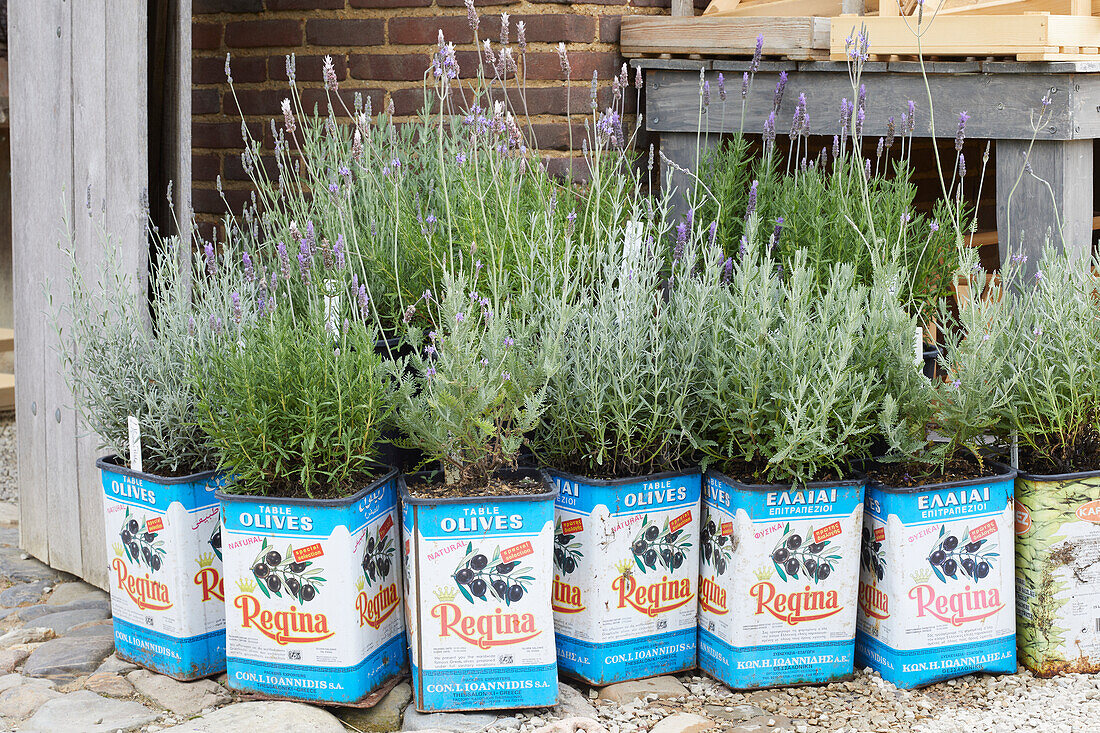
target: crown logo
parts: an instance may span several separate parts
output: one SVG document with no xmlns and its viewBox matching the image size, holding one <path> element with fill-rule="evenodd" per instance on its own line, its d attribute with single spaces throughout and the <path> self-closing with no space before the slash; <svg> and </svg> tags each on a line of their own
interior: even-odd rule
<svg viewBox="0 0 1100 733">
<path fill-rule="evenodd" d="M 753 572 L 754 573 L 758 581 L 765 581 L 771 578 L 773 574 L 772 569 L 767 567 L 763 567 Z"/>
<path fill-rule="evenodd" d="M 251 579 L 245 578 L 237 579 L 237 584 L 241 592 L 248 593 L 255 591 L 256 585 Z"/>
<path fill-rule="evenodd" d="M 632 574 L 633 570 L 633 563 L 630 559 L 619 561 L 615 566 L 620 576 L 625 577 Z"/>
<path fill-rule="evenodd" d="M 213 553 L 203 553 L 205 554 L 200 554 L 196 561 L 200 568 L 210 567 L 214 561 L 214 557 Z"/>
<path fill-rule="evenodd" d="M 364 587 L 364 580 L 362 576 L 357 578 L 356 587 L 358 591 L 363 591 Z"/>
<path fill-rule="evenodd" d="M 931 571 L 926 569 L 914 571 L 911 575 L 915 583 L 920 584 L 927 582 L 931 577 Z"/>
<path fill-rule="evenodd" d="M 123 546 L 119 543 L 114 543 L 113 548 L 114 552 L 117 557 L 123 557 L 125 553 Z"/>
<path fill-rule="evenodd" d="M 444 586 L 440 586 L 434 590 L 434 594 L 440 602 L 449 602 L 454 600 L 457 594 L 455 588 L 449 588 Z"/>
</svg>

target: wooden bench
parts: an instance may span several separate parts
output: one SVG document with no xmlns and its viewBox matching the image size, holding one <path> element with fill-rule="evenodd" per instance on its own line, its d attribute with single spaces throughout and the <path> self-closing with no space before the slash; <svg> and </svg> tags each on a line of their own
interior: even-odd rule
<svg viewBox="0 0 1100 733">
<path fill-rule="evenodd" d="M 13 410 L 15 405 L 15 375 L 10 373 L 0 373 L 0 411 Z M 10 352 L 14 350 L 15 341 L 14 330 L 10 328 L 0 328 L 0 352 Z"/>
</svg>

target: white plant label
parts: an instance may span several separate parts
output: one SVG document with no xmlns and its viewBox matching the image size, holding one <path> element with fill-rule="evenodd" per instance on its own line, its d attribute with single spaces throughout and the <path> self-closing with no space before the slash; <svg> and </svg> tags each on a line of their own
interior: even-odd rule
<svg viewBox="0 0 1100 733">
<path fill-rule="evenodd" d="M 130 415 L 127 418 L 130 460 L 130 469 L 138 473 L 142 473 L 143 469 L 140 422 L 136 416 Z"/>
</svg>

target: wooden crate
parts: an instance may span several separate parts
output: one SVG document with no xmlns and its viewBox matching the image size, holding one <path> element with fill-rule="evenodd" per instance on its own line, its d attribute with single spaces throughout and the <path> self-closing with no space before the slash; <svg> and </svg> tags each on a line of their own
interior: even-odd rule
<svg viewBox="0 0 1100 733">
<path fill-rule="evenodd" d="M 831 19 L 831 59 L 846 60 L 846 38 L 857 36 L 863 26 L 868 32 L 870 54 L 877 57 L 902 56 L 963 56 L 968 57 L 1009 56 L 1021 61 L 1100 60 L 1100 18 L 1081 15 L 1052 15 L 1044 13 L 1019 15 L 943 15 L 921 25 L 921 37 L 918 45 L 916 18 L 901 16 L 842 16 Z"/>
<path fill-rule="evenodd" d="M 828 18 L 804 17 L 705 17 L 623 16 L 620 42 L 622 56 L 629 57 L 664 54 L 669 55 L 750 56 L 754 53 L 758 36 L 764 36 L 764 55 L 803 60 L 828 59 L 830 38 Z"/>
</svg>

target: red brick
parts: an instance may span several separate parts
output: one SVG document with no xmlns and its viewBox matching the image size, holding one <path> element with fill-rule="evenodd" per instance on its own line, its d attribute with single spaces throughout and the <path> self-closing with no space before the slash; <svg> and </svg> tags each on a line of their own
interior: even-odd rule
<svg viewBox="0 0 1100 733">
<path fill-rule="evenodd" d="M 369 97 L 373 115 L 381 110 L 385 100 L 385 90 L 376 88 L 356 88 L 349 86 L 340 88 L 338 95 L 334 93 L 330 96 L 323 88 L 310 88 L 302 91 L 301 101 L 303 108 L 308 114 L 313 115 L 315 108 L 320 115 L 327 115 L 330 101 L 333 106 L 334 113 L 339 117 L 346 117 L 348 112 L 354 113 L 354 100 L 356 93 L 360 93 L 365 98 Z"/>
<path fill-rule="evenodd" d="M 243 111 L 243 115 L 279 115 L 282 100 L 290 96 L 289 88 L 281 89 L 237 89 L 235 94 L 227 89 L 223 92 L 221 102 L 221 113 L 230 117 L 238 117 Z M 241 109 L 238 111 L 238 103 Z"/>
<path fill-rule="evenodd" d="M 511 5 L 520 2 L 520 0 L 476 0 L 477 7 L 488 6 Z M 440 7 L 463 6 L 466 0 L 437 0 L 436 4 Z M 562 0 L 565 2 L 570 2 L 573 0 Z"/>
<path fill-rule="evenodd" d="M 197 154 L 192 156 L 192 179 L 213 182 L 220 171 L 220 164 L 219 155 L 212 154 Z"/>
<path fill-rule="evenodd" d="M 350 7 L 355 8 L 379 9 L 403 7 L 426 7 L 431 4 L 431 0 L 350 0 Z"/>
<path fill-rule="evenodd" d="M 299 20 L 283 19 L 269 19 L 265 20 L 235 21 L 225 25 L 225 42 L 228 47 L 237 48 L 286 47 L 302 45 L 303 37 L 302 24 Z"/>
<path fill-rule="evenodd" d="M 323 75 L 324 55 L 300 55 L 296 55 L 295 72 L 296 80 L 300 82 L 323 82 Z M 268 69 L 268 74 L 272 80 L 287 81 L 286 66 L 286 55 L 271 56 L 267 61 Z M 338 80 L 342 81 L 348 77 L 348 66 L 343 54 L 332 55 L 335 74 Z"/>
<path fill-rule="evenodd" d="M 389 40 L 391 44 L 408 45 L 421 45 L 437 43 L 439 30 L 443 31 L 446 40 L 456 43 L 471 43 L 475 38 L 465 15 L 453 16 L 418 18 L 390 18 L 389 23 Z M 509 40 L 514 44 L 517 39 L 517 23 L 523 21 L 526 25 L 526 37 L 528 42 L 569 42 L 586 43 L 594 40 L 596 18 L 577 15 L 519 15 L 511 17 Z M 500 35 L 500 15 L 482 15 L 478 32 L 481 39 L 489 39 L 496 42 Z"/>
<path fill-rule="evenodd" d="M 218 89 L 204 88 L 202 89 L 192 89 L 191 96 L 191 113 L 194 115 L 217 114 L 220 110 Z"/>
<path fill-rule="evenodd" d="M 584 51 L 568 53 L 571 70 L 571 79 L 575 81 L 591 80 L 593 71 L 597 71 L 600 80 L 609 80 L 612 75 L 617 73 L 622 60 L 618 53 L 613 51 L 601 52 Z M 529 52 L 526 56 L 526 64 L 527 80 L 563 79 L 561 67 L 557 52 Z"/>
<path fill-rule="evenodd" d="M 205 148 L 242 149 L 244 144 L 242 139 L 240 122 L 210 122 L 192 121 L 192 145 L 196 148 Z M 248 123 L 249 132 L 254 138 L 258 138 L 263 133 L 259 123 Z"/>
<path fill-rule="evenodd" d="M 218 23 L 208 23 L 192 22 L 192 48 L 202 50 L 215 50 L 221 47 L 221 41 L 222 25 Z"/>
<path fill-rule="evenodd" d="M 384 44 L 384 19 L 317 19 L 306 21 L 306 42 L 311 45 L 326 46 L 371 46 Z"/>
<path fill-rule="evenodd" d="M 361 79 L 385 81 L 405 81 L 422 80 L 425 71 L 430 65 L 430 59 L 427 54 L 410 53 L 408 54 L 360 54 L 351 56 L 349 65 L 352 76 Z"/>
<path fill-rule="evenodd" d="M 230 181 L 250 181 L 250 176 L 245 171 L 242 162 L 240 154 L 228 154 L 224 156 L 222 174 L 223 180 Z M 261 159 L 269 179 L 275 180 L 278 175 L 278 168 L 276 160 L 273 155 L 261 155 Z"/>
<path fill-rule="evenodd" d="M 222 215 L 227 213 L 226 205 L 216 189 L 210 188 L 192 188 L 192 206 L 195 213 Z M 244 204 L 249 201 L 249 191 L 243 189 L 225 190 L 225 197 L 229 202 L 230 208 L 233 213 L 240 213 L 243 209 Z"/>
<path fill-rule="evenodd" d="M 555 178 L 568 179 L 571 171 L 573 180 L 577 183 L 584 183 L 590 181 L 591 175 L 587 160 L 583 157 L 566 157 L 543 157 L 543 162 L 546 166 L 549 174 Z"/>
<path fill-rule="evenodd" d="M 609 43 L 619 43 L 620 37 L 621 16 L 617 15 L 606 15 L 600 17 L 599 26 L 599 41 Z"/>
<path fill-rule="evenodd" d="M 192 80 L 194 84 L 222 84 L 226 83 L 225 68 L 225 56 L 215 57 L 193 57 L 192 62 Z M 267 64 L 265 58 L 245 57 L 238 57 L 231 59 L 232 74 L 235 82 L 243 82 L 247 83 L 267 81 Z"/>
<path fill-rule="evenodd" d="M 346 5 L 345 0 L 266 0 L 266 8 L 268 11 L 291 10 L 337 9 L 344 9 Z"/>
<path fill-rule="evenodd" d="M 563 121 L 559 123 L 538 123 L 531 125 L 541 150 L 569 150 L 569 126 Z M 585 130 L 584 125 L 576 122 L 572 124 L 573 132 L 572 142 L 575 149 L 579 150 L 585 137 Z"/>
<path fill-rule="evenodd" d="M 193 0 L 192 9 L 192 15 L 223 13 L 259 13 L 264 11 L 263 0 Z"/>
</svg>

